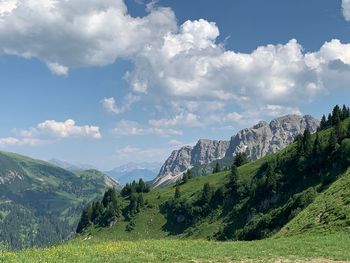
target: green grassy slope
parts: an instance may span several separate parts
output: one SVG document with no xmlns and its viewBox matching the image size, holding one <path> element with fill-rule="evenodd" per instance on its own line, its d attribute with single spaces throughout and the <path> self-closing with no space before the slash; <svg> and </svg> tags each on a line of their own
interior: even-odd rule
<svg viewBox="0 0 350 263">
<path fill-rule="evenodd" d="M 335 182 L 324 192 L 319 195 L 311 205 L 310 205 L 284 227 L 281 230 L 276 236 L 283 236 L 301 234 L 307 232 L 321 232 L 350 231 L 350 170 L 348 170 L 342 177 Z"/>
<path fill-rule="evenodd" d="M 208 262 L 327 262 L 333 262 L 333 260 L 350 260 L 350 235 L 340 232 L 327 235 L 307 235 L 275 239 L 268 239 L 256 241 L 214 242 L 199 240 L 163 240 L 119 241 L 120 242 L 107 241 L 103 242 L 92 239 L 88 240 L 77 240 L 61 245 L 43 249 L 34 249 L 12 252 L 0 251 L 0 262 L 12 263 L 17 262 L 34 263 L 41 262 L 60 263 L 65 262 L 69 263 L 86 262 L 96 263 L 103 262 L 107 263 L 118 262 Z"/>
<path fill-rule="evenodd" d="M 93 236 L 97 239 L 105 241 L 114 240 L 139 240 L 148 239 L 171 238 L 169 239 L 180 238 L 203 239 L 212 238 L 221 228 L 227 224 L 227 215 L 224 216 L 220 210 L 215 212 L 209 217 L 199 221 L 195 226 L 185 230 L 184 232 L 174 235 L 164 228 L 166 223 L 166 219 L 163 214 L 159 212 L 159 206 L 166 201 L 173 197 L 175 189 L 174 185 L 159 189 L 154 189 L 148 193 L 144 194 L 144 198 L 147 203 L 140 213 L 136 214 L 134 218 L 135 224 L 135 228 L 131 231 L 127 231 L 128 220 L 122 219 L 117 224 L 112 227 L 105 228 L 97 227 L 92 227 L 84 234 Z M 222 172 L 205 176 L 196 177 L 181 185 L 182 198 L 189 201 L 194 200 L 199 196 L 202 188 L 205 183 L 209 183 L 214 187 L 219 187 L 226 183 L 229 171 Z M 254 162 L 249 163 L 238 168 L 240 176 L 240 182 L 243 184 L 249 184 L 262 165 L 270 160 L 274 155 L 270 155 Z M 289 147 L 279 153 L 283 154 L 289 151 Z M 123 200 L 125 207 L 128 203 L 127 198 Z"/>
<path fill-rule="evenodd" d="M 43 161 L 33 159 L 17 154 L 4 152 L 0 152 L 0 239 L 12 248 L 16 248 L 37 245 L 45 245 L 57 242 L 68 238 L 74 231 L 82 209 L 85 204 L 96 198 L 101 196 L 107 187 L 105 176 L 98 172 L 93 170 L 76 173 L 70 172 Z"/>
<path fill-rule="evenodd" d="M 93 226 L 85 231 L 85 235 L 92 235 L 96 239 L 103 241 L 157 239 L 161 238 L 178 239 L 208 239 L 249 240 L 260 239 L 273 236 L 283 227 L 282 233 L 298 234 L 307 229 L 313 229 L 322 228 L 326 231 L 330 232 L 339 230 L 348 231 L 350 213 L 348 205 L 349 199 L 349 175 L 344 176 L 349 161 L 345 151 L 349 151 L 350 139 L 343 139 L 333 152 L 328 150 L 328 143 L 333 127 L 319 132 L 321 152 L 315 157 L 311 152 L 308 157 L 299 156 L 296 142 L 283 150 L 242 166 L 238 168 L 238 195 L 232 197 L 226 188 L 226 196 L 223 204 L 211 209 L 209 213 L 197 217 L 194 222 L 187 225 L 176 222 L 172 225 L 167 221 L 166 214 L 161 212 L 160 206 L 174 197 L 175 185 L 155 190 L 142 195 L 147 204 L 132 219 L 134 226 L 132 230 L 127 227 L 130 223 L 130 219 L 122 216 L 113 227 L 102 228 Z M 181 185 L 181 202 L 186 203 L 191 207 L 195 207 L 202 193 L 203 186 L 208 182 L 214 190 L 228 183 L 229 170 L 215 174 L 196 177 Z M 274 178 L 276 182 L 273 191 L 263 185 L 268 182 L 267 168 L 272 162 L 274 166 Z M 349 119 L 341 123 L 345 130 L 349 125 Z M 123 205 L 125 209 L 129 203 L 128 198 L 123 198 Z M 309 143 L 313 144 L 316 136 L 312 135 Z M 314 223 L 317 217 L 321 217 L 319 224 Z"/>
</svg>

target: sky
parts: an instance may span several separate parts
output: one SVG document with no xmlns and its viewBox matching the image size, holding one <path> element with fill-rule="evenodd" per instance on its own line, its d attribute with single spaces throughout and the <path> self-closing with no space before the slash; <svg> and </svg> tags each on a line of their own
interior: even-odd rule
<svg viewBox="0 0 350 263">
<path fill-rule="evenodd" d="M 76 164 L 90 164 L 104 171 L 129 162 L 163 162 L 173 150 L 202 138 L 227 140 L 242 128 L 249 127 L 261 120 L 268 120 L 287 114 L 309 114 L 319 118 L 336 104 L 350 104 L 350 0 L 219 0 L 158 1 L 124 0 L 0 0 L 0 150 L 15 152 L 46 160 L 56 158 Z"/>
</svg>

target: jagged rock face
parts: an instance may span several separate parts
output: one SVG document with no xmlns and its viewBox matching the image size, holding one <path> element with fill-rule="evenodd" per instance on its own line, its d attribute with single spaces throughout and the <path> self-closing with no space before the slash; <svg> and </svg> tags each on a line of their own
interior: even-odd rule
<svg viewBox="0 0 350 263">
<path fill-rule="evenodd" d="M 229 141 L 199 140 L 195 146 L 185 146 L 178 150 L 173 151 L 162 167 L 157 178 L 153 181 L 153 186 L 157 187 L 174 182 L 179 179 L 182 175 L 182 173 L 186 171 L 190 168 L 195 164 L 202 164 L 209 163 L 215 160 L 220 159 L 224 157 L 229 145 Z"/>
<path fill-rule="evenodd" d="M 256 160 L 268 154 L 276 152 L 282 149 L 294 141 L 295 137 L 299 134 L 303 133 L 306 128 L 310 130 L 311 133 L 316 132 L 319 122 L 318 120 L 309 115 L 304 116 L 294 115 L 288 115 L 273 120 L 269 123 L 263 121 L 252 127 L 253 128 L 243 129 L 234 136 L 231 139 L 230 145 L 226 153 L 226 156 L 234 156 L 240 152 L 246 152 L 248 156 L 251 160 Z"/>
<path fill-rule="evenodd" d="M 158 187 L 173 183 L 180 179 L 185 171 L 196 164 L 207 164 L 221 158 L 233 156 L 240 152 L 246 152 L 251 160 L 256 160 L 270 153 L 276 152 L 282 149 L 294 141 L 295 137 L 299 134 L 303 133 L 306 128 L 312 133 L 316 131 L 320 121 L 309 115 L 304 116 L 296 115 L 287 115 L 274 119 L 269 123 L 262 121 L 250 128 L 239 131 L 236 135 L 232 137 L 230 142 L 224 141 L 199 140 L 195 146 L 185 146 L 178 150 L 173 151 L 162 167 L 157 177 L 153 182 L 153 187 Z"/>
</svg>

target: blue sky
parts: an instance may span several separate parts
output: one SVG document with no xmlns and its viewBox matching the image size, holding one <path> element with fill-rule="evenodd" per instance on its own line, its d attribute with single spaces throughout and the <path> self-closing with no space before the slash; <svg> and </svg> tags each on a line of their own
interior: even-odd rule
<svg viewBox="0 0 350 263">
<path fill-rule="evenodd" d="M 228 139 L 240 129 L 250 126 L 260 120 L 268 120 L 287 113 L 309 114 L 319 117 L 330 110 L 334 104 L 348 103 L 350 96 L 348 84 L 350 79 L 350 2 L 346 0 L 293 0 L 288 1 L 272 0 L 227 0 L 217 1 L 201 0 L 179 1 L 162 0 L 155 2 L 128 0 L 85 1 L 81 0 L 60 1 L 46 0 L 2 0 L 0 4 L 0 79 L 1 83 L 0 110 L 1 127 L 0 134 L 0 149 L 24 154 L 43 159 L 57 158 L 75 163 L 88 163 L 104 170 L 132 161 L 163 161 L 172 150 L 184 144 L 193 143 L 200 138 Z"/>
</svg>

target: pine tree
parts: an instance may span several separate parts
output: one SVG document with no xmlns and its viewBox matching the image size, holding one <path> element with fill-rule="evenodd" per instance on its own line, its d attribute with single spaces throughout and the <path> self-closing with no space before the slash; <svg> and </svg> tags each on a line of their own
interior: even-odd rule
<svg viewBox="0 0 350 263">
<path fill-rule="evenodd" d="M 174 199 L 175 197 L 175 199 L 179 199 L 181 196 L 180 187 L 178 184 L 175 189 Z"/>
<path fill-rule="evenodd" d="M 217 161 L 214 169 L 213 172 L 213 173 L 217 173 L 221 171 L 220 165 Z"/>
<path fill-rule="evenodd" d="M 342 113 L 339 106 L 337 105 L 333 108 L 332 115 L 332 125 L 334 125 L 341 121 L 341 117 Z"/>
<path fill-rule="evenodd" d="M 345 119 L 349 118 L 349 113 L 348 109 L 345 104 L 344 104 L 342 108 L 341 116 L 341 120 L 345 120 Z"/>
<path fill-rule="evenodd" d="M 329 127 L 333 125 L 332 120 L 332 114 L 330 113 L 328 114 L 327 123 L 327 127 Z"/>
<path fill-rule="evenodd" d="M 92 208 L 91 204 L 90 204 L 86 206 L 83 211 L 79 222 L 76 231 L 78 233 L 82 233 L 82 231 L 88 227 L 91 223 L 91 220 Z"/>
<path fill-rule="evenodd" d="M 299 134 L 298 134 L 295 139 L 295 141 L 297 144 L 297 156 L 301 156 L 304 155 L 304 150 L 303 135 Z"/>
<path fill-rule="evenodd" d="M 102 203 L 104 207 L 107 207 L 111 202 L 115 202 L 117 198 L 117 194 L 115 189 L 113 188 L 111 188 L 106 191 L 102 200 Z"/>
<path fill-rule="evenodd" d="M 232 192 L 236 192 L 238 188 L 238 180 L 239 176 L 237 166 L 233 164 L 231 167 L 231 171 L 229 175 L 229 181 L 227 185 L 227 188 Z"/>
<path fill-rule="evenodd" d="M 144 200 L 143 195 L 144 194 L 140 193 L 137 198 L 137 209 L 136 207 L 137 212 L 140 212 L 141 208 L 144 207 Z"/>
<path fill-rule="evenodd" d="M 303 136 L 303 151 L 306 156 L 309 156 L 312 152 L 312 143 L 311 134 L 309 130 L 310 129 L 305 129 Z"/>
<path fill-rule="evenodd" d="M 137 212 L 137 197 L 135 193 L 132 193 L 130 196 L 130 201 L 128 209 L 129 211 L 130 216 L 134 216 Z"/>
<path fill-rule="evenodd" d="M 322 147 L 321 142 L 319 136 L 318 132 L 317 134 L 316 132 L 316 136 L 313 147 L 313 155 L 316 156 L 320 155 L 322 151 Z"/>
<path fill-rule="evenodd" d="M 188 177 L 188 172 L 187 171 L 183 173 L 182 181 L 183 183 L 187 183 L 189 178 Z"/>
<path fill-rule="evenodd" d="M 275 159 L 271 160 L 267 163 L 266 175 L 265 173 L 266 179 L 266 188 L 271 192 L 275 192 L 277 188 L 277 181 L 276 166 L 277 166 L 276 161 Z"/>
<path fill-rule="evenodd" d="M 326 128 L 327 126 L 327 122 L 326 117 L 324 114 L 321 119 L 320 126 L 320 130 L 322 130 Z"/>
<path fill-rule="evenodd" d="M 146 188 L 146 185 L 142 178 L 140 178 L 136 188 L 137 193 L 141 193 L 145 192 Z"/>
<path fill-rule="evenodd" d="M 334 129 L 335 133 L 335 135 L 337 138 L 338 143 L 340 143 L 346 136 L 346 131 L 340 121 L 338 122 L 337 122 Z"/>
<path fill-rule="evenodd" d="M 329 137 L 328 144 L 328 149 L 329 153 L 331 153 L 337 149 L 337 142 L 338 140 L 334 131 L 332 131 Z"/>
<path fill-rule="evenodd" d="M 97 201 L 92 204 L 92 210 L 91 219 L 92 223 L 97 224 L 101 218 L 102 217 L 104 208 L 101 202 Z"/>
<path fill-rule="evenodd" d="M 202 192 L 201 201 L 202 205 L 209 205 L 210 202 L 213 195 L 213 190 L 209 183 L 205 183 L 203 187 Z"/>
<path fill-rule="evenodd" d="M 238 153 L 237 153 L 234 159 L 234 164 L 238 167 L 243 165 L 247 163 L 248 163 L 248 158 L 246 153 L 244 152 L 240 152 Z"/>
</svg>

